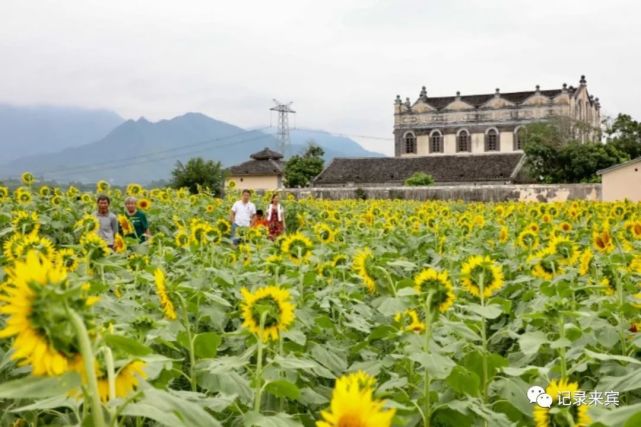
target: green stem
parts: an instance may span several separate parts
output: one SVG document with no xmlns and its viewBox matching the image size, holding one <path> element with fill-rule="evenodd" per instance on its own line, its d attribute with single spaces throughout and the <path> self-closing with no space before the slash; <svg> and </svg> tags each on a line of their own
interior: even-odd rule
<svg viewBox="0 0 641 427">
<path fill-rule="evenodd" d="M 482 385 L 482 393 L 483 401 L 487 402 L 488 371 L 487 359 L 488 347 L 488 342 L 486 332 L 486 319 L 482 315 L 481 320 L 481 325 L 482 353 L 482 368 L 483 372 Z M 482 273 L 479 280 L 480 298 L 481 306 L 485 308 L 484 281 L 484 277 Z"/>
<path fill-rule="evenodd" d="M 109 392 L 109 401 L 116 399 L 115 374 L 114 361 L 112 352 L 109 347 L 105 346 L 103 349 L 107 371 Z"/>
<path fill-rule="evenodd" d="M 430 396 L 431 392 L 431 380 L 428 369 L 425 367 L 424 376 L 424 386 L 425 410 L 423 415 L 424 427 L 429 427 L 431 422 L 432 409 Z M 425 304 L 425 329 L 424 352 L 429 354 L 429 345 L 431 340 L 432 330 L 432 322 L 431 305 L 433 296 L 433 292 L 429 292 Z"/>
<path fill-rule="evenodd" d="M 193 337 L 189 320 L 187 307 L 186 302 L 181 294 L 177 294 L 181 304 L 183 321 L 183 326 L 186 332 L 189 346 L 188 350 L 189 354 L 190 366 L 189 373 L 191 388 L 193 392 L 197 391 L 197 379 L 195 373 L 195 368 L 196 364 L 194 342 L 195 337 Z"/>
<path fill-rule="evenodd" d="M 94 357 L 91 344 L 87 330 L 82 319 L 74 310 L 67 308 L 68 313 L 72 324 L 77 333 L 80 350 L 82 356 L 89 389 L 91 409 L 94 427 L 105 427 L 105 421 L 102 409 L 95 370 L 94 361 Z"/>
<path fill-rule="evenodd" d="M 256 384 L 255 389 L 254 412 L 260 413 L 262 393 L 262 382 L 263 360 L 263 344 L 262 335 L 266 319 L 268 313 L 264 311 L 261 315 L 259 329 L 259 333 L 257 337 L 257 364 L 255 376 L 255 382 Z"/>
<path fill-rule="evenodd" d="M 562 345 L 559 350 L 560 355 L 561 371 L 561 378 L 566 380 L 567 376 L 566 354 L 565 347 Z M 565 338 L 564 319 L 562 315 L 561 315 L 559 320 L 559 324 L 560 338 L 562 340 Z"/>
</svg>

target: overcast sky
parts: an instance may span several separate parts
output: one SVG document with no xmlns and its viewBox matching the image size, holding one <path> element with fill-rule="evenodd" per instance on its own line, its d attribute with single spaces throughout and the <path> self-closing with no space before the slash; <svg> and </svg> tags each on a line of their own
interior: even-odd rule
<svg viewBox="0 0 641 427">
<path fill-rule="evenodd" d="M 164 1 L 160 0 L 1 0 L 0 5 L 0 102 L 24 105 L 35 104 L 65 105 L 111 109 L 126 118 L 146 117 L 152 121 L 195 111 L 245 127 L 269 125 L 272 98 L 294 102 L 297 126 L 343 133 L 391 138 L 395 94 L 415 100 L 423 84 L 432 96 L 483 93 L 529 90 L 539 83 L 543 89 L 560 87 L 563 82 L 577 86 L 581 73 L 586 75 L 590 92 L 601 99 L 603 111 L 611 116 L 623 111 L 641 120 L 641 2 L 630 0 L 315 0 L 228 1 L 206 0 Z M 392 155 L 392 141 L 355 138 L 365 146 Z"/>
</svg>

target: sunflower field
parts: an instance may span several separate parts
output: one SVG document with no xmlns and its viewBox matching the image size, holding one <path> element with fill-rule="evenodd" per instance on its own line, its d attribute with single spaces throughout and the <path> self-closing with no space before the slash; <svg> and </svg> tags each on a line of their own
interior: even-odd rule
<svg viewBox="0 0 641 427">
<path fill-rule="evenodd" d="M 330 201 L 284 197 L 288 232 L 272 243 L 264 229 L 247 229 L 236 247 L 230 239 L 229 209 L 240 193 L 234 189 L 223 199 L 171 189 L 146 189 L 134 183 L 121 190 L 100 181 L 95 193 L 41 186 L 25 173 L 23 186 L 13 191 L 0 186 L 0 426 L 315 426 L 320 427 L 465 426 L 613 426 L 641 426 L 641 205 L 632 203 L 483 203 L 364 200 Z M 122 215 L 125 196 L 136 196 L 151 225 L 152 237 L 146 242 L 119 236 L 112 251 L 96 234 L 96 194 L 109 194 L 112 212 Z M 527 395 L 533 385 L 551 397 L 551 405 L 538 405 Z M 252 198 L 259 209 L 267 206 L 268 195 Z M 122 229 L 132 226 L 120 217 Z"/>
</svg>

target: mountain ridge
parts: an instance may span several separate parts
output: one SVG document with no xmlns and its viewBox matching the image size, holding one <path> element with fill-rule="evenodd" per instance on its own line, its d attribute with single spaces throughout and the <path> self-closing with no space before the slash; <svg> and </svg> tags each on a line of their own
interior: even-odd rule
<svg viewBox="0 0 641 427">
<path fill-rule="evenodd" d="M 226 167 L 241 163 L 249 159 L 249 155 L 266 147 L 276 150 L 280 142 L 272 135 L 272 129 L 259 129 L 247 130 L 195 111 L 171 118 L 152 122 L 144 117 L 127 120 L 96 141 L 74 147 L 68 147 L 53 153 L 22 157 L 2 166 L 2 178 L 18 175 L 26 169 L 43 179 L 61 182 L 93 182 L 104 178 L 116 185 L 131 182 L 145 183 L 168 179 L 177 161 L 184 161 L 197 156 L 219 161 Z M 313 140 L 326 151 L 327 162 L 335 157 L 364 156 L 378 156 L 382 155 L 364 149 L 356 142 L 341 136 L 334 136 L 327 132 L 295 130 L 291 133 L 292 146 L 288 154 L 293 155 L 304 151 L 307 141 Z"/>
</svg>

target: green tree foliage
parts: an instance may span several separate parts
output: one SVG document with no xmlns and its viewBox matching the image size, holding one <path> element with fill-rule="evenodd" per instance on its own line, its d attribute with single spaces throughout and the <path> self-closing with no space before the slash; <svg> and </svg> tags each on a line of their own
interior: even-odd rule
<svg viewBox="0 0 641 427">
<path fill-rule="evenodd" d="M 181 161 L 176 162 L 176 166 L 172 172 L 172 179 L 171 183 L 174 188 L 180 188 L 187 187 L 192 194 L 197 193 L 200 188 L 209 190 L 214 196 L 221 196 L 224 179 L 222 166 L 220 162 L 215 162 L 211 160 L 205 160 L 200 157 L 190 159 L 185 165 Z"/>
<path fill-rule="evenodd" d="M 631 116 L 623 114 L 619 114 L 619 116 L 610 124 L 606 130 L 607 139 L 608 143 L 613 145 L 620 151 L 628 155 L 629 159 L 633 159 L 641 156 L 641 123 L 632 119 Z"/>
<path fill-rule="evenodd" d="M 322 148 L 310 141 L 306 151 L 303 155 L 297 155 L 290 158 L 286 163 L 284 171 L 286 187 L 304 187 L 308 186 L 312 179 L 322 172 L 324 164 L 323 156 L 324 152 Z"/>
<path fill-rule="evenodd" d="M 634 158 L 641 156 L 641 124 L 626 115 L 619 115 L 606 130 L 608 137 L 605 143 L 597 141 L 583 143 L 573 139 L 574 133 L 568 131 L 567 127 L 561 126 L 555 122 L 537 123 L 527 126 L 521 134 L 525 141 L 524 150 L 527 156 L 527 168 L 532 176 L 541 182 L 556 183 L 599 182 L 597 171 L 625 161 Z"/>
<path fill-rule="evenodd" d="M 404 185 L 409 186 L 425 186 L 433 184 L 434 180 L 432 176 L 428 174 L 421 172 L 415 172 L 414 174 L 405 180 Z"/>
</svg>

